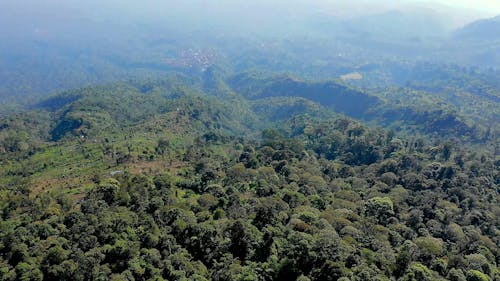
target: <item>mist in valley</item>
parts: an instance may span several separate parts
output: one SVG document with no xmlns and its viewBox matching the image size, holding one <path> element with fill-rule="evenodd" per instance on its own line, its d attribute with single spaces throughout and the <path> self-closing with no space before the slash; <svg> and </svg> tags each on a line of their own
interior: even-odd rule
<svg viewBox="0 0 500 281">
<path fill-rule="evenodd" d="M 461 29 L 472 21 L 494 16 L 499 7 L 490 1 L 463 3 L 412 1 L 347 1 L 227 1 L 70 1 L 54 0 L 34 1 L 6 1 L 0 3 L 0 97 L 12 101 L 29 102 L 54 91 L 92 84 L 158 75 L 170 71 L 201 72 L 214 65 L 231 72 L 251 70 L 289 72 L 312 78 L 332 78 L 358 71 L 360 67 L 376 64 L 390 69 L 419 61 L 435 63 L 458 63 L 469 66 L 492 67 L 498 65 L 498 36 L 492 30 L 471 42 L 469 38 L 478 34 L 474 30 L 460 33 Z"/>
</svg>

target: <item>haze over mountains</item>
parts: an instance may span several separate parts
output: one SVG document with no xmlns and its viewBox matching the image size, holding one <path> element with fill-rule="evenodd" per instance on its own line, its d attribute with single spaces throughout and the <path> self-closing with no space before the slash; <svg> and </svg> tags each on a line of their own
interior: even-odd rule
<svg viewBox="0 0 500 281">
<path fill-rule="evenodd" d="M 479 20 L 471 23 L 455 31 L 454 35 L 457 39 L 468 40 L 480 40 L 495 41 L 499 39 L 500 37 L 499 33 L 500 29 L 499 28 L 500 16 L 496 16 L 496 17 L 488 19 Z"/>
<path fill-rule="evenodd" d="M 60 1 L 4 1 L 0 13 L 0 22 L 5 28 L 0 29 L 0 64 L 2 68 L 0 75 L 0 95 L 5 98 L 35 94 L 42 95 L 60 89 L 139 76 L 145 73 L 158 73 L 184 63 L 191 50 L 210 50 L 213 57 L 209 63 L 229 66 L 236 70 L 241 70 L 252 64 L 251 58 L 243 58 L 237 53 L 244 49 L 270 54 L 277 51 L 288 57 L 294 56 L 294 46 L 286 41 L 307 40 L 311 48 L 318 50 L 324 55 L 315 54 L 306 64 L 311 65 L 329 63 L 339 65 L 347 63 L 351 65 L 367 64 L 381 60 L 458 62 L 471 66 L 498 66 L 498 60 L 496 44 L 486 46 L 481 42 L 491 42 L 498 34 L 498 20 L 483 20 L 463 27 L 452 19 L 464 11 L 457 9 L 424 3 L 400 5 L 393 3 L 361 5 L 318 1 L 314 3 L 299 1 L 293 3 L 260 1 L 248 3 L 230 2 L 224 4 L 201 1 L 154 3 L 150 5 L 139 5 L 132 2 L 109 3 Z M 31 82 L 29 88 L 19 86 L 17 79 Z M 293 66 L 282 66 L 278 70 L 298 72 Z M 379 7 L 373 12 L 367 12 L 374 6 Z M 473 11 L 470 18 L 479 17 Z M 269 62 L 278 65 L 283 61 Z M 274 50 L 277 43 L 280 50 Z M 187 62 L 186 67 L 195 63 Z"/>
</svg>

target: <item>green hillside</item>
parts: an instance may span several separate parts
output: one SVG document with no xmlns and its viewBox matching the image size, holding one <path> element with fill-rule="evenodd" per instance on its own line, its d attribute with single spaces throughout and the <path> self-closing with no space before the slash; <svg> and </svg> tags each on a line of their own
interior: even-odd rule
<svg viewBox="0 0 500 281">
<path fill-rule="evenodd" d="M 0 280 L 495 280 L 500 277 L 500 225 L 498 144 L 493 136 L 480 138 L 474 128 L 462 122 L 458 113 L 447 113 L 437 104 L 425 106 L 425 96 L 415 96 L 416 102 L 397 105 L 385 95 L 355 89 L 336 82 L 313 82 L 287 76 L 256 77 L 246 74 L 224 77 L 213 73 L 202 78 L 171 77 L 153 81 L 136 81 L 83 88 L 57 94 L 34 105 L 30 109 L 0 120 Z M 354 118 L 375 124 L 368 127 Z"/>
</svg>

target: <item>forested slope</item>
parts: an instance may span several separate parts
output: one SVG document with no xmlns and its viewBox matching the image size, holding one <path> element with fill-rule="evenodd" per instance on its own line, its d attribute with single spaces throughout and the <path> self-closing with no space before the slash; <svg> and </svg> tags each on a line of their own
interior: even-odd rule
<svg viewBox="0 0 500 281">
<path fill-rule="evenodd" d="M 410 137 L 396 131 L 367 126 L 350 118 L 348 103 L 360 107 L 352 112 L 382 105 L 388 110 L 400 111 L 379 97 L 334 83 L 269 78 L 268 82 L 232 83 L 230 78 L 213 81 L 172 79 L 114 84 L 80 89 L 59 94 L 34 106 L 31 110 L 2 119 L 0 126 L 1 155 L 0 224 L 0 280 L 498 280 L 499 276 L 500 248 L 499 160 L 495 139 L 483 139 L 480 146 L 436 132 L 427 133 L 424 129 Z"/>
<path fill-rule="evenodd" d="M 423 134 L 450 137 L 454 137 L 468 141 L 478 142 L 488 140 L 487 130 L 483 124 L 492 124 L 488 121 L 475 122 L 440 99 L 427 94 L 400 88 L 396 89 L 386 88 L 379 91 L 365 91 L 334 81 L 321 82 L 304 80 L 289 76 L 281 76 L 261 77 L 248 73 L 243 73 L 229 78 L 228 83 L 234 91 L 251 100 L 257 100 L 269 97 L 298 97 L 306 99 L 324 107 L 352 118 L 370 122 L 375 125 L 387 127 L 413 134 Z M 490 126 L 489 130 L 493 132 L 499 131 L 497 125 Z M 496 119 L 499 117 L 494 115 L 491 119 Z M 485 109 L 484 105 L 478 107 Z M 498 105 L 498 101 L 492 102 Z"/>
</svg>

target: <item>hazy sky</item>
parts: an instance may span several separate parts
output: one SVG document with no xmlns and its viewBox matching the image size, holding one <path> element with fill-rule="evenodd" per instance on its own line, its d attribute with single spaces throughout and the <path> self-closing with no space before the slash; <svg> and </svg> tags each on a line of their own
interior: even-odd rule
<svg viewBox="0 0 500 281">
<path fill-rule="evenodd" d="M 417 6 L 442 10 L 447 6 L 457 9 L 452 11 L 448 10 L 449 13 L 457 13 L 461 14 L 469 12 L 477 17 L 486 16 L 493 16 L 500 15 L 500 0 L 357 0 L 353 1 L 337 0 L 314 0 L 310 2 L 321 3 L 325 5 L 348 7 L 364 12 L 368 12 L 373 9 L 378 10 L 397 8 L 402 8 L 410 6 Z"/>
<path fill-rule="evenodd" d="M 402 6 L 408 3 L 416 3 L 423 4 L 430 7 L 438 5 L 445 5 L 453 7 L 459 9 L 474 10 L 483 12 L 490 15 L 500 15 L 500 0 L 357 0 L 353 1 L 331 0 L 318 0 L 323 2 L 338 4 L 344 2 L 350 2 L 354 5 L 359 5 L 362 10 L 364 5 L 390 6 L 394 7 L 398 6 Z"/>
<path fill-rule="evenodd" d="M 444 4 L 459 8 L 472 9 L 488 13 L 489 14 L 493 14 L 497 15 L 500 14 L 500 0 L 438 0 L 434 2 L 440 2 Z M 426 2 L 432 2 L 431 0 Z"/>
<path fill-rule="evenodd" d="M 277 4 L 282 5 L 289 3 L 289 5 L 298 5 L 319 4 L 336 6 L 340 5 L 345 6 L 357 7 L 361 10 L 370 8 L 375 5 L 380 7 L 397 6 L 402 6 L 409 3 L 425 3 L 426 6 L 432 6 L 437 4 L 441 4 L 464 9 L 481 11 L 490 14 L 500 14 L 500 0 L 348 0 L 291 0 L 287 1 L 281 0 L 192 0 L 89 0 L 85 1 L 75 0 L 0 0 L 0 7 L 5 4 L 8 6 L 14 3 L 18 6 L 28 8 L 33 5 L 41 7 L 45 6 L 49 8 L 54 4 L 60 6 L 93 7 L 95 8 L 100 7 L 107 9 L 113 7 L 117 9 L 124 8 L 132 8 L 140 10 L 150 10 L 158 8 L 163 9 L 170 6 L 187 5 L 196 5 L 216 7 L 232 6 L 267 5 L 271 7 Z"/>
<path fill-rule="evenodd" d="M 172 18 L 187 19 L 203 18 L 216 21 L 220 17 L 236 21 L 246 20 L 253 23 L 258 19 L 280 18 L 284 15 L 295 15 L 299 17 L 319 9 L 338 16 L 353 17 L 370 13 L 377 13 L 397 9 L 424 9 L 437 11 L 446 18 L 450 18 L 454 25 L 461 25 L 476 19 L 500 15 L 500 0 L 88 0 L 84 1 L 78 0 L 0 0 L 0 17 L 8 18 L 12 21 L 29 23 L 38 19 L 57 21 L 66 18 L 72 18 L 80 16 L 113 21 L 155 20 Z"/>
</svg>

